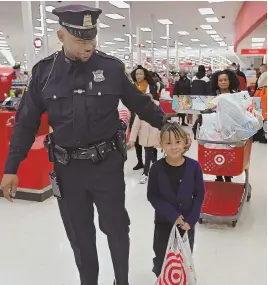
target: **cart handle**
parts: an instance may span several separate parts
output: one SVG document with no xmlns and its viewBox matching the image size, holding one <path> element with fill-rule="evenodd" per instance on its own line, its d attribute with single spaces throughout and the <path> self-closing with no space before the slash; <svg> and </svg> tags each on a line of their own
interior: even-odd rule
<svg viewBox="0 0 268 285">
<path fill-rule="evenodd" d="M 212 141 L 197 139 L 198 143 L 198 144 L 203 145 L 210 143 L 208 144 L 218 144 L 229 145 L 231 147 L 240 147 L 245 146 L 246 142 L 247 144 L 247 140 L 245 141 L 229 141 L 231 142 L 223 141 Z"/>
</svg>

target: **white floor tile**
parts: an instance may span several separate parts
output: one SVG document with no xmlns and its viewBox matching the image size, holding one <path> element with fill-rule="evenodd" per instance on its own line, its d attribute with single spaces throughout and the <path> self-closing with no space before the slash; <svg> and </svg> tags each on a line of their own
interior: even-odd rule
<svg viewBox="0 0 268 285">
<path fill-rule="evenodd" d="M 72 252 L 65 234 L 58 210 L 56 200 L 52 198 L 42 203 L 38 203 L 23 201 L 17 201 L 12 205 L 0 197 L 0 223 L 1 227 L 0 240 L 1 249 L 0 260 L 0 285 L 79 285 L 78 276 Z M 257 143 L 253 145 L 250 176 L 252 187 L 252 201 L 246 204 L 236 228 L 223 224 L 211 224 L 197 225 L 194 259 L 198 278 L 198 285 L 250 285 L 255 284 L 262 285 L 266 284 L 267 222 L 267 177 L 266 146 Z M 146 185 L 137 184 L 142 173 L 141 171 L 133 172 L 132 167 L 136 164 L 135 151 L 130 151 L 125 171 L 127 188 L 127 207 L 131 220 L 130 285 L 153 285 L 155 280 L 154 276 L 151 272 L 153 253 L 152 249 L 153 229 L 153 210 L 146 198 Z M 100 285 L 107 285 L 112 284 L 113 276 L 113 270 L 106 238 L 99 230 L 97 235 L 100 265 Z M 197 145 L 195 141 L 188 155 L 197 158 Z M 238 177 L 235 181 L 242 181 L 243 177 Z"/>
</svg>

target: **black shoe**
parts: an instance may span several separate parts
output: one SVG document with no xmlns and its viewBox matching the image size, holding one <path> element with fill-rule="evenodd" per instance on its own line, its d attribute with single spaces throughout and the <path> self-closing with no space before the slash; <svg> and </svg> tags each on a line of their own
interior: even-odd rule
<svg viewBox="0 0 268 285">
<path fill-rule="evenodd" d="M 232 182 L 232 177 L 225 177 L 225 182 Z"/>
<path fill-rule="evenodd" d="M 133 169 L 134 170 L 139 170 L 144 168 L 144 165 L 142 163 L 138 163 Z"/>
<path fill-rule="evenodd" d="M 224 180 L 222 176 L 217 176 L 215 180 L 217 182 L 224 182 Z"/>
</svg>

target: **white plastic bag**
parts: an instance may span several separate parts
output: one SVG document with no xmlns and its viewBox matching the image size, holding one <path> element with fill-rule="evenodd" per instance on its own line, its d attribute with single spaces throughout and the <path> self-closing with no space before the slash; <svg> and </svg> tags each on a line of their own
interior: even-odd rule
<svg viewBox="0 0 268 285">
<path fill-rule="evenodd" d="M 190 246 L 187 232 L 182 238 L 176 225 L 175 224 L 171 232 L 167 248 L 166 254 L 162 268 L 161 273 L 155 285 L 175 284 L 178 285 L 197 285 L 197 280 L 190 248 Z"/>
</svg>

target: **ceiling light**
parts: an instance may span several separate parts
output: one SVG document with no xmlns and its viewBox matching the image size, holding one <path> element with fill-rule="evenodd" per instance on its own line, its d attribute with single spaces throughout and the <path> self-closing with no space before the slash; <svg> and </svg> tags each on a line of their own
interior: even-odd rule
<svg viewBox="0 0 268 285">
<path fill-rule="evenodd" d="M 183 35 L 189 35 L 189 33 L 185 31 L 178 31 L 178 34 Z"/>
<path fill-rule="evenodd" d="M 51 32 L 55 30 L 54 29 L 48 28 L 47 27 L 47 32 Z M 35 27 L 35 29 L 40 30 L 42 31 L 42 27 Z"/>
<path fill-rule="evenodd" d="M 0 35 L 3 35 L 3 32 L 0 32 Z"/>
<path fill-rule="evenodd" d="M 205 30 L 209 30 L 213 28 L 212 27 L 211 25 L 201 25 L 200 27 Z"/>
<path fill-rule="evenodd" d="M 114 45 L 116 43 L 112 42 L 104 42 L 105 45 Z"/>
<path fill-rule="evenodd" d="M 192 42 L 199 42 L 201 40 L 197 39 L 191 39 Z"/>
<path fill-rule="evenodd" d="M 265 38 L 252 38 L 252 42 L 258 43 L 262 43 L 265 42 Z"/>
<path fill-rule="evenodd" d="M 105 17 L 106 15 L 109 19 L 110 18 L 114 20 L 119 20 L 124 19 L 126 18 L 118 14 L 105 14 Z"/>
<path fill-rule="evenodd" d="M 220 36 L 218 35 L 211 35 L 211 37 L 215 39 L 216 38 L 220 38 Z"/>
<path fill-rule="evenodd" d="M 117 49 L 117 51 L 122 52 L 126 51 L 124 50 L 126 49 Z"/>
<path fill-rule="evenodd" d="M 99 24 L 99 28 L 109 28 L 110 26 L 103 23 L 99 23 L 98 26 Z"/>
<path fill-rule="evenodd" d="M 6 44 L 8 43 L 4 40 L 0 40 L 0 44 Z"/>
<path fill-rule="evenodd" d="M 213 15 L 214 13 L 213 9 L 211 8 L 199 8 L 198 11 L 199 11 L 201 15 Z"/>
<path fill-rule="evenodd" d="M 51 19 L 47 18 L 46 21 L 47 24 L 58 24 L 58 21 Z M 37 19 L 37 21 L 41 22 L 41 19 Z"/>
<path fill-rule="evenodd" d="M 218 33 L 214 30 L 210 30 L 205 32 L 210 35 L 215 34 L 216 34 Z"/>
<path fill-rule="evenodd" d="M 166 50 L 167 46 L 161 46 L 161 48 L 165 48 Z"/>
<path fill-rule="evenodd" d="M 5 37 L 0 37 L 0 40 L 5 40 Z"/>
<path fill-rule="evenodd" d="M 150 32 L 153 31 L 149 28 L 147 27 L 143 27 L 142 26 L 141 31 L 146 32 Z"/>
<path fill-rule="evenodd" d="M 264 45 L 264 43 L 252 43 L 252 47 L 263 47 Z"/>
<path fill-rule="evenodd" d="M 223 42 L 219 42 L 217 43 L 221 46 L 227 46 L 227 44 L 226 43 L 222 41 Z"/>
<path fill-rule="evenodd" d="M 107 48 L 107 45 L 100 45 L 100 48 Z"/>
<path fill-rule="evenodd" d="M 114 41 L 123 42 L 125 42 L 125 39 L 121 38 L 114 38 Z"/>
<path fill-rule="evenodd" d="M 8 44 L 4 43 L 0 43 L 0 47 L 8 47 Z"/>
<path fill-rule="evenodd" d="M 193 48 L 191 47 L 185 47 L 185 49 L 189 50 Z"/>
<path fill-rule="evenodd" d="M 221 38 L 214 38 L 215 41 L 220 42 L 224 40 Z"/>
<path fill-rule="evenodd" d="M 166 40 L 167 40 L 167 37 L 165 35 L 164 37 L 160 37 L 161 39 Z M 170 36 L 169 39 L 171 39 Z"/>
<path fill-rule="evenodd" d="M 206 18 L 206 21 L 210 23 L 215 23 L 219 22 L 219 21 L 217 17 L 208 17 L 210 18 Z"/>
<path fill-rule="evenodd" d="M 41 33 L 34 33 L 35 36 L 42 37 L 44 35 Z"/>
<path fill-rule="evenodd" d="M 172 22 L 168 19 L 161 19 L 159 20 L 158 21 L 158 22 L 164 25 L 171 25 L 174 23 Z"/>
<path fill-rule="evenodd" d="M 183 46 L 183 43 L 179 42 L 178 41 L 178 46 Z"/>
<path fill-rule="evenodd" d="M 55 7 L 53 6 L 46 6 L 45 8 L 46 12 L 52 12 L 54 8 L 55 10 Z"/>
<path fill-rule="evenodd" d="M 123 9 L 129 8 L 129 4 L 128 4 L 123 1 L 109 1 L 110 4 L 118 8 Z"/>
<path fill-rule="evenodd" d="M 200 47 L 207 47 L 207 45 L 205 44 L 200 44 Z"/>
<path fill-rule="evenodd" d="M 146 40 L 147 43 L 151 44 L 153 42 L 150 40 Z M 154 44 L 156 44 L 156 41 L 153 41 Z"/>
</svg>

